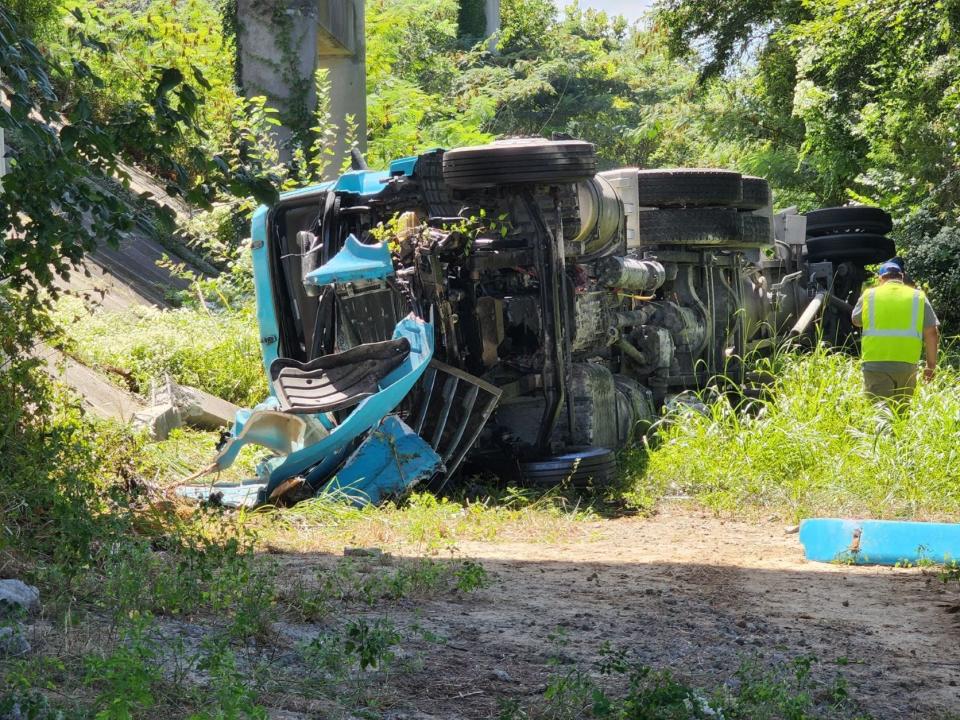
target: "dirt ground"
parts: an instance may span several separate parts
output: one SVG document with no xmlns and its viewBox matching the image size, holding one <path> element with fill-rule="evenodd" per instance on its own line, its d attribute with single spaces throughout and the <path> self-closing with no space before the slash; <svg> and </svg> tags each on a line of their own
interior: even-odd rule
<svg viewBox="0 0 960 720">
<path fill-rule="evenodd" d="M 944 586 L 933 571 L 825 565 L 805 562 L 797 535 L 786 533 L 782 524 L 730 522 L 690 510 L 668 507 L 655 517 L 596 521 L 574 540 L 560 543 L 458 543 L 459 554 L 480 560 L 492 578 L 489 587 L 465 596 L 403 601 L 388 612 L 392 621 L 404 631 L 425 627 L 446 641 L 404 644 L 404 652 L 419 654 L 420 668 L 391 680 L 392 708 L 382 715 L 391 720 L 496 718 L 498 703 L 508 697 L 534 703 L 559 661 L 591 668 L 604 641 L 631 649 L 645 664 L 675 669 L 695 684 L 714 687 L 731 677 L 744 658 L 759 657 L 772 667 L 803 655 L 815 655 L 813 674 L 827 680 L 842 672 L 849 682 L 850 694 L 875 718 L 939 718 L 956 712 L 960 702 L 960 628 L 946 607 L 960 602 L 956 586 Z M 309 572 L 338 558 L 314 554 L 284 558 L 284 564 Z M 287 706 L 272 709 L 275 717 L 304 717 L 292 697 Z M 286 626 L 284 633 L 293 640 L 317 632 L 309 626 Z"/>
</svg>

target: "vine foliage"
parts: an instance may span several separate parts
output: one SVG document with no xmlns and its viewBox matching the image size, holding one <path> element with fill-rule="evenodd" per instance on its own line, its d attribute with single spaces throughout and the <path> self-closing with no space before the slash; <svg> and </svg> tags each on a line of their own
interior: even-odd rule
<svg viewBox="0 0 960 720">
<path fill-rule="evenodd" d="M 52 288 L 55 277 L 66 277 L 99 242 L 117 243 L 121 235 L 135 223 L 135 211 L 109 188 L 116 179 L 127 182 L 122 163 L 125 148 L 137 148 L 138 158 L 149 162 L 167 180 L 167 189 L 198 205 L 207 207 L 218 194 L 252 195 L 262 202 L 273 202 L 278 195 L 273 180 L 248 167 L 236 165 L 191 143 L 190 138 L 207 136 L 197 119 L 204 88 L 209 86 L 199 69 L 194 68 L 190 79 L 179 69 L 154 67 L 153 76 L 145 80 L 141 103 L 124 105 L 121 117 L 97 118 L 88 99 L 81 92 L 69 100 L 62 99 L 55 88 L 70 88 L 73 84 L 97 86 L 101 81 L 84 61 L 75 58 L 68 64 L 42 53 L 6 9 L 0 5 L 0 68 L 10 106 L 0 106 L 0 125 L 7 131 L 9 166 L 0 200 L 0 278 L 13 288 Z M 113 51 L 108 43 L 75 30 L 75 41 L 104 54 Z M 191 145 L 184 160 L 174 159 L 185 144 Z M 84 19 L 74 10 L 80 28 Z"/>
</svg>

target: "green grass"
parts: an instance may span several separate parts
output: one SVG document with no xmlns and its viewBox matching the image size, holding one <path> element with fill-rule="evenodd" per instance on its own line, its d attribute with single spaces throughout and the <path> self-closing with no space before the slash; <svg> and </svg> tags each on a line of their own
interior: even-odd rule
<svg viewBox="0 0 960 720">
<path fill-rule="evenodd" d="M 527 503 L 500 504 L 490 500 L 454 500 L 436 497 L 429 493 L 415 493 L 401 502 L 388 502 L 380 506 L 354 507 L 335 497 L 319 497 L 302 502 L 290 509 L 255 513 L 250 518 L 263 542 L 274 548 L 304 551 L 339 549 L 346 545 L 413 548 L 420 552 L 433 553 L 455 549 L 459 542 L 504 540 L 541 541 L 552 542 L 584 535 L 591 530 L 588 522 L 598 518 L 591 508 L 568 503 L 564 496 L 548 495 Z"/>
<path fill-rule="evenodd" d="M 209 431 L 202 431 L 183 427 L 173 429 L 166 440 L 144 443 L 137 457 L 137 470 L 146 479 L 162 487 L 168 486 L 191 475 L 210 464 L 216 454 L 215 448 L 220 433 Z M 199 482 L 224 481 L 235 481 L 257 477 L 256 466 L 269 452 L 255 446 L 246 446 L 241 451 L 236 461 L 228 468 L 217 475 L 206 476 Z"/>
<path fill-rule="evenodd" d="M 257 327 L 251 311 L 210 312 L 200 309 L 161 310 L 138 306 L 119 312 L 100 310 L 89 312 L 78 299 L 65 298 L 58 303 L 55 318 L 65 332 L 68 350 L 84 363 L 94 367 L 118 369 L 128 373 L 138 393 L 149 393 L 152 381 L 168 373 L 179 383 L 199 388 L 242 406 L 251 406 L 263 399 L 266 394 Z"/>
<path fill-rule="evenodd" d="M 807 355 L 778 357 L 778 378 L 768 399 L 742 404 L 723 396 L 709 398 L 707 414 L 683 407 L 665 418 L 650 453 L 633 468 L 634 492 L 643 499 L 678 493 L 689 494 L 711 509 L 730 512 L 765 510 L 796 518 L 818 514 L 918 518 L 949 516 L 960 512 L 960 396 L 956 391 L 960 375 L 950 367 L 942 369 L 933 383 L 921 387 L 909 408 L 900 413 L 870 403 L 864 395 L 857 360 L 822 349 Z"/>
<path fill-rule="evenodd" d="M 670 720 L 750 719 L 757 720 L 869 720 L 870 716 L 860 713 L 857 702 L 851 698 L 845 678 L 837 673 L 827 681 L 813 678 L 811 670 L 817 662 L 813 656 L 802 656 L 780 667 L 772 667 L 758 658 L 744 660 L 732 678 L 713 689 L 696 687 L 688 682 L 682 669 L 655 669 L 636 660 L 626 648 L 615 649 L 608 641 L 601 648 L 601 659 L 591 671 L 581 667 L 560 667 L 549 678 L 543 695 L 528 704 L 517 699 L 501 700 L 498 720 L 625 720 L 629 719 Z"/>
</svg>

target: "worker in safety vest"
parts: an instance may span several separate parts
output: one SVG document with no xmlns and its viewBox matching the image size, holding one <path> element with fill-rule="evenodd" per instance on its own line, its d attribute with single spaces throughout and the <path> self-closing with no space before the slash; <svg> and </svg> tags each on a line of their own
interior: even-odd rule
<svg viewBox="0 0 960 720">
<path fill-rule="evenodd" d="M 878 269 L 879 283 L 861 294 L 852 315 L 853 324 L 862 328 L 862 369 L 866 393 L 874 398 L 904 400 L 912 396 L 916 386 L 919 359 L 922 351 L 925 361 L 924 377 L 928 380 L 932 379 L 936 369 L 939 339 L 938 320 L 932 307 L 922 291 L 904 284 L 904 269 L 897 262 L 885 262 Z"/>
</svg>

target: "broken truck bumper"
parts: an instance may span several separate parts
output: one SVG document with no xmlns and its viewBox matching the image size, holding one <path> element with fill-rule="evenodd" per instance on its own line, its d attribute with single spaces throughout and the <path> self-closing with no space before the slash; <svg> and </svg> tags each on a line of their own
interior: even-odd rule
<svg viewBox="0 0 960 720">
<path fill-rule="evenodd" d="M 433 353 L 433 328 L 429 323 L 411 314 L 396 325 L 394 339 L 403 339 L 409 346 L 409 352 L 399 365 L 379 381 L 377 392 L 362 399 L 340 423 L 329 429 L 330 417 L 325 412 L 307 416 L 300 408 L 296 414 L 285 412 L 276 398 L 272 397 L 254 409 L 239 411 L 231 436 L 220 450 L 214 462 L 206 471 L 212 473 L 224 470 L 234 462 L 243 447 L 252 444 L 267 448 L 280 456 L 265 465 L 263 476 L 256 482 L 181 486 L 178 490 L 179 495 L 196 499 L 209 499 L 214 497 L 224 504 L 252 506 L 272 501 L 288 479 L 302 477 L 311 490 L 320 490 L 340 465 L 354 442 L 384 420 L 413 388 L 428 366 Z M 434 473 L 443 466 L 436 454 L 425 442 L 420 448 L 396 422 L 387 423 L 384 437 L 403 442 L 404 452 L 417 454 L 416 462 L 398 461 L 396 478 L 404 478 L 403 469 L 414 474 L 406 479 L 420 478 L 429 466 Z M 386 465 L 382 462 L 366 465 L 367 455 L 354 455 L 363 462 L 358 468 L 347 469 L 348 485 L 355 485 L 381 497 L 388 485 L 394 493 L 407 485 L 390 481 L 384 476 Z M 378 479 L 368 478 L 360 474 L 359 467 L 378 467 Z M 376 453 L 373 447 L 368 447 L 365 453 Z"/>
</svg>

